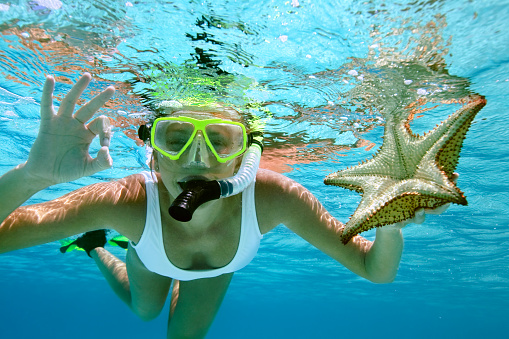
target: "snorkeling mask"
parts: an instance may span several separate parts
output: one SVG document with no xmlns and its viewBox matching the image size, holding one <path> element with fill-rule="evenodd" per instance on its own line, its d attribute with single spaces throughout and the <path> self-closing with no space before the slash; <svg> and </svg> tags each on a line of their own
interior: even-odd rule
<svg viewBox="0 0 509 339">
<path fill-rule="evenodd" d="M 141 140 L 150 139 L 153 148 L 172 160 L 179 160 L 189 148 L 189 153 L 186 161 L 187 165 L 199 163 L 209 167 L 208 152 L 212 153 L 218 162 L 225 163 L 239 156 L 245 152 L 239 170 L 233 177 L 216 180 L 193 180 L 180 184 L 183 191 L 173 202 L 169 209 L 170 216 L 179 221 L 185 222 L 190 221 L 195 210 L 204 203 L 213 200 L 228 197 L 240 193 L 254 181 L 258 169 L 263 148 L 261 132 L 247 134 L 245 126 L 239 123 L 220 119 L 212 119 L 200 120 L 182 116 L 178 117 L 164 117 L 156 119 L 150 129 L 145 125 L 140 126 L 138 132 Z"/>
<path fill-rule="evenodd" d="M 191 164 L 200 163 L 210 168 L 209 154 L 212 154 L 218 162 L 225 163 L 235 158 L 246 151 L 248 139 L 245 126 L 240 123 L 216 118 L 201 120 L 183 116 L 178 117 L 164 117 L 156 119 L 153 124 L 151 129 L 150 138 L 152 146 L 163 155 L 173 160 L 179 160 L 187 150 L 187 156 L 186 163 Z"/>
</svg>

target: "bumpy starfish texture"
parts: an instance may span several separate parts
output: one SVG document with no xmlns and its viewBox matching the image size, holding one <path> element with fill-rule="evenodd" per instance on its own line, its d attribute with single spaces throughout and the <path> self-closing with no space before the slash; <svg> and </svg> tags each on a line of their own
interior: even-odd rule
<svg viewBox="0 0 509 339">
<path fill-rule="evenodd" d="M 466 198 L 452 180 L 453 174 L 458 162 L 461 148 L 466 134 L 475 116 L 486 103 L 485 97 L 476 95 L 468 98 L 468 102 L 434 129 L 422 136 L 413 134 L 409 126 L 409 118 L 402 116 L 404 111 L 386 117 L 383 145 L 373 158 L 358 165 L 329 175 L 324 180 L 325 184 L 338 186 L 359 192 L 362 196 L 359 206 L 346 224 L 340 240 L 345 244 L 358 233 L 377 227 L 388 225 L 414 217 L 416 209 L 425 208 L 433 209 L 450 202 L 467 206 Z"/>
</svg>

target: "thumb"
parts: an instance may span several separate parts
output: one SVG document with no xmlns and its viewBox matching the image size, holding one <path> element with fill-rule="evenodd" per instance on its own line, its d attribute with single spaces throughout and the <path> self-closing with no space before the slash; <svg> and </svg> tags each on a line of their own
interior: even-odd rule
<svg viewBox="0 0 509 339">
<path fill-rule="evenodd" d="M 98 152 L 96 158 L 92 160 L 91 165 L 93 172 L 94 173 L 107 169 L 111 167 L 112 167 L 113 161 L 109 153 L 109 150 L 107 146 L 103 146 Z"/>
<path fill-rule="evenodd" d="M 412 221 L 415 224 L 422 224 L 425 220 L 425 210 L 422 208 L 419 209 L 415 211 L 415 215 Z"/>
</svg>

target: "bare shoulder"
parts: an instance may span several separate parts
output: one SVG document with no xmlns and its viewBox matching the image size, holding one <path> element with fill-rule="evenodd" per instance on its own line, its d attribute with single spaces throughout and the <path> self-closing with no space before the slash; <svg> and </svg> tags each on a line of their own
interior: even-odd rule
<svg viewBox="0 0 509 339">
<path fill-rule="evenodd" d="M 256 186 L 257 190 L 260 189 L 270 189 L 272 186 L 277 185 L 280 180 L 285 178 L 282 174 L 275 172 L 271 170 L 264 169 L 260 169 L 257 171 L 256 180 Z"/>
<path fill-rule="evenodd" d="M 297 198 L 304 192 L 310 193 L 304 186 L 292 179 L 282 174 L 266 169 L 261 169 L 257 172 L 256 183 L 256 189 L 264 199 L 270 201 L 279 200 L 283 196 L 288 198 L 292 196 Z"/>
<path fill-rule="evenodd" d="M 291 218 L 296 208 L 300 205 L 299 203 L 303 197 L 311 194 L 307 189 L 295 181 L 279 173 L 269 170 L 261 169 L 257 172 L 256 185 L 256 206 L 261 232 L 266 233 L 279 224 L 287 224 Z"/>
<path fill-rule="evenodd" d="M 133 240 L 139 239 L 143 230 L 146 214 L 146 199 L 145 180 L 142 174 L 135 174 L 105 184 L 107 198 L 101 206 L 102 209 L 109 209 L 109 216 L 110 222 L 115 230 Z"/>
<path fill-rule="evenodd" d="M 145 196 L 145 182 L 144 178 L 142 174 L 135 174 L 110 182 L 109 184 L 113 190 L 121 192 L 125 194 L 128 199 L 133 199 L 135 200 Z"/>
<path fill-rule="evenodd" d="M 296 183 L 292 180 L 279 173 L 269 170 L 264 169 L 260 169 L 257 173 L 256 180 L 256 193 L 257 201 L 262 199 L 262 203 L 270 206 L 280 196 L 284 193 L 292 183 Z"/>
</svg>

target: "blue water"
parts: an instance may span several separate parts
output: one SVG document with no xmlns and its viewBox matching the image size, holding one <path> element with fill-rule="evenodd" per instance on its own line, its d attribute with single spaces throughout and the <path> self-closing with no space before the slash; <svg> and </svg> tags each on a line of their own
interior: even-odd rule
<svg viewBox="0 0 509 339">
<path fill-rule="evenodd" d="M 25 160 L 38 128 L 38 106 L 44 74 L 54 74 L 60 82 L 55 93 L 60 99 L 82 72 L 91 72 L 95 80 L 85 98 L 112 83 L 119 89 L 114 99 L 102 112 L 120 123 L 142 109 L 137 92 L 139 83 L 128 85 L 128 80 L 145 75 L 150 65 L 169 62 L 181 64 L 205 54 L 221 70 L 251 78 L 258 83 L 247 95 L 266 104 L 271 113 L 265 113 L 267 144 L 265 166 L 282 172 L 308 187 L 339 220 L 347 221 L 361 198 L 355 193 L 322 184 L 323 176 L 371 156 L 382 143 L 383 126 L 380 111 L 390 108 L 397 98 L 403 102 L 415 100 L 417 91 L 440 105 L 435 111 L 428 111 L 412 125 L 420 133 L 433 127 L 457 107 L 438 101 L 459 98 L 468 92 L 485 95 L 489 104 L 479 113 L 465 140 L 457 172 L 461 175 L 457 184 L 466 194 L 469 206 L 452 206 L 441 216 L 428 216 L 425 223 L 404 228 L 405 248 L 397 280 L 389 285 L 375 285 L 356 276 L 281 226 L 264 237 L 258 256 L 249 266 L 236 274 L 208 338 L 505 338 L 509 329 L 509 221 L 508 217 L 509 125 L 505 100 L 509 95 L 509 3 L 505 1 L 285 1 L 97 1 L 37 0 L 0 3 L 0 144 L 0 174 Z M 114 296 L 91 260 L 80 252 L 61 255 L 56 242 L 0 256 L 0 338 L 165 338 L 167 309 L 154 322 L 141 322 Z M 111 145 L 115 167 L 86 179 L 48 189 L 31 198 L 30 203 L 51 199 L 87 184 L 125 176 L 144 169 L 144 149 L 127 136 L 137 125 L 132 119 L 125 125 L 117 125 Z M 111 248 L 121 258 L 124 250 Z M 373 239 L 372 230 L 362 235 Z"/>
</svg>

